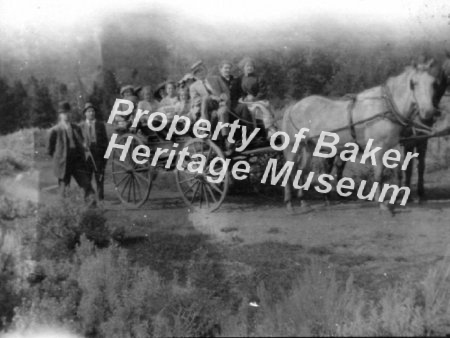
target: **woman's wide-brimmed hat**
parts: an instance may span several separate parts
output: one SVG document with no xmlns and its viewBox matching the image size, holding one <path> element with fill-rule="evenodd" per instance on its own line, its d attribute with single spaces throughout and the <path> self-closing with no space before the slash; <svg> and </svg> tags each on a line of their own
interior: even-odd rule
<svg viewBox="0 0 450 338">
<path fill-rule="evenodd" d="M 182 86 L 187 82 L 190 81 L 196 81 L 196 77 L 191 73 L 188 73 L 184 75 L 178 82 L 179 85 Z"/>
<path fill-rule="evenodd" d="M 177 84 L 175 81 L 169 80 L 167 80 L 157 85 L 153 95 L 155 99 L 159 101 L 162 100 L 163 96 L 162 98 L 160 91 L 165 88 L 167 84 L 173 84 L 176 88 Z"/>
<path fill-rule="evenodd" d="M 122 87 L 121 87 L 120 91 L 120 95 L 123 95 L 125 91 L 130 90 L 132 91 L 133 95 L 135 95 L 136 89 L 131 85 L 126 85 Z"/>
</svg>

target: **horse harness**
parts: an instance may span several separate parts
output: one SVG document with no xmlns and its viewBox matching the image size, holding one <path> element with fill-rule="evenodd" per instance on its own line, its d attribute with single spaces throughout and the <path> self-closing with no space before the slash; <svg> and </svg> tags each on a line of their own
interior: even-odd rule
<svg viewBox="0 0 450 338">
<path fill-rule="evenodd" d="M 399 124 L 405 129 L 411 127 L 414 133 L 421 132 L 429 135 L 433 132 L 431 128 L 422 123 L 414 121 L 415 116 L 419 113 L 416 108 L 412 117 L 408 119 L 402 116 L 393 100 L 392 95 L 388 87 L 385 84 L 381 86 L 382 94 L 380 98 L 386 102 L 387 110 L 381 113 L 379 113 L 369 118 L 354 122 L 353 115 L 354 107 L 357 101 L 357 94 L 347 94 L 341 99 L 350 101 L 347 107 L 347 115 L 348 125 L 331 131 L 333 134 L 348 129 L 354 143 L 355 143 L 359 146 L 356 139 L 356 133 L 355 126 L 368 123 L 380 119 L 387 119 L 394 123 Z M 298 130 L 301 130 L 295 124 L 289 111 L 289 118 L 292 125 Z M 319 137 L 319 135 L 309 137 L 309 139 L 314 139 Z"/>
</svg>

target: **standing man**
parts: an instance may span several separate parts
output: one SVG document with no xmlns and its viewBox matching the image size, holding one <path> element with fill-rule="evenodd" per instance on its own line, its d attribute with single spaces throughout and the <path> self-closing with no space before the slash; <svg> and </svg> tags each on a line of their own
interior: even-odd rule
<svg viewBox="0 0 450 338">
<path fill-rule="evenodd" d="M 85 118 L 86 119 L 79 124 L 84 138 L 85 146 L 88 151 L 87 165 L 90 182 L 92 179 L 92 175 L 94 175 L 97 189 L 97 196 L 99 201 L 104 201 L 104 175 L 106 163 L 104 156 L 108 146 L 108 139 L 105 125 L 103 122 L 96 120 L 96 110 L 92 103 L 87 102 L 85 105 L 83 111 Z"/>
<path fill-rule="evenodd" d="M 85 159 L 84 150 L 84 143 L 81 128 L 75 124 L 70 122 L 71 117 L 70 106 L 69 102 L 60 102 L 58 109 L 58 124 L 49 130 L 48 154 L 53 158 L 53 168 L 59 184 L 61 197 L 65 196 L 66 189 L 70 184 L 71 179 L 73 176 L 77 183 L 84 191 L 85 202 L 89 202 L 89 197 L 93 197 L 94 191 L 90 182 Z M 91 199 L 90 205 L 95 206 L 95 199 Z"/>
<path fill-rule="evenodd" d="M 222 110 L 226 111 L 226 123 L 230 120 L 229 116 L 230 112 L 233 112 L 235 116 L 247 125 L 247 129 L 252 127 L 253 123 L 253 118 L 246 104 L 239 103 L 240 94 L 241 94 L 239 82 L 235 79 L 231 73 L 232 67 L 232 62 L 225 60 L 219 64 L 219 68 L 220 76 L 211 76 L 206 79 L 212 89 L 214 95 L 220 97 L 220 105 Z M 224 131 L 229 135 L 228 134 L 228 130 Z"/>
</svg>

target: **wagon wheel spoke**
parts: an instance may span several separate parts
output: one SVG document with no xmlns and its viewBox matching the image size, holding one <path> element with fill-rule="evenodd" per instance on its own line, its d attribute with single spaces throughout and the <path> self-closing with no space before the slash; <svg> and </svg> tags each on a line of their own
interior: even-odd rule
<svg viewBox="0 0 450 338">
<path fill-rule="evenodd" d="M 118 171 L 113 171 L 112 174 L 125 174 L 128 172 L 125 170 L 122 170 Z"/>
<path fill-rule="evenodd" d="M 209 201 L 208 196 L 208 194 L 206 188 L 207 184 L 203 184 L 202 188 L 204 193 L 202 194 L 204 194 L 207 206 L 208 209 L 210 205 Z"/>
<path fill-rule="evenodd" d="M 117 186 L 119 186 L 125 179 L 129 177 L 128 175 L 124 175 L 119 181 L 116 185 Z"/>
<path fill-rule="evenodd" d="M 223 170 L 223 168 L 224 168 L 222 163 L 220 163 L 216 162 L 213 169 L 214 169 L 214 171 L 218 172 L 219 170 L 219 172 Z M 205 167 L 204 172 L 209 172 L 210 168 L 210 164 L 207 164 Z"/>
<path fill-rule="evenodd" d="M 200 182 L 197 180 L 195 182 L 188 187 L 188 189 L 184 190 L 183 192 L 184 196 L 187 192 L 191 191 L 194 186 Z"/>
<path fill-rule="evenodd" d="M 143 176 L 145 175 L 138 174 L 134 176 L 138 177 L 135 179 L 137 180 L 137 178 L 138 178 L 147 185 L 149 185 L 151 181 L 150 179 L 147 179 Z"/>
<path fill-rule="evenodd" d="M 203 198 L 202 199 L 203 193 L 203 187 L 204 183 L 202 182 L 200 182 L 199 187 L 199 192 L 198 190 L 199 196 L 199 207 L 202 208 L 202 204 Z"/>
<path fill-rule="evenodd" d="M 131 175 L 131 179 L 130 186 L 128 193 L 128 202 L 131 202 L 133 197 L 134 187 L 134 175 Z"/>
<path fill-rule="evenodd" d="M 128 170 L 130 169 L 130 166 L 125 164 L 123 161 L 118 160 L 113 163 L 116 164 Z"/>
<path fill-rule="evenodd" d="M 178 183 L 182 184 L 196 179 L 195 176 L 193 176 L 186 179 L 184 179 Z"/>
<path fill-rule="evenodd" d="M 147 199 L 150 193 L 152 183 L 152 179 L 150 176 L 151 168 L 149 168 L 148 164 L 139 164 L 134 161 L 132 155 L 133 151 L 139 146 L 144 144 L 142 140 L 138 136 L 128 133 L 127 134 L 121 135 L 117 143 L 123 145 L 125 145 L 129 137 L 132 137 L 130 148 L 125 157 L 124 161 L 120 161 L 121 152 L 114 150 L 112 160 L 112 171 L 113 181 L 115 185 L 115 190 L 118 197 L 123 203 L 136 207 L 142 205 Z"/>
<path fill-rule="evenodd" d="M 217 186 L 217 184 L 212 183 L 210 186 L 219 193 L 222 194 L 223 192 L 223 190 L 219 190 L 221 189 Z"/>
<path fill-rule="evenodd" d="M 195 196 L 196 196 L 199 189 L 200 184 L 201 183 L 197 181 L 197 183 L 198 183 L 191 199 L 191 204 L 193 204 L 193 200 L 194 202 Z"/>
<path fill-rule="evenodd" d="M 121 191 L 120 195 L 123 196 L 124 191 L 128 185 L 130 181 L 130 176 L 128 175 L 127 177 L 128 179 L 125 183 Z"/>
<path fill-rule="evenodd" d="M 211 189 L 210 184 L 206 184 L 205 186 L 210 195 L 211 196 L 214 203 L 217 203 L 217 201 L 214 195 L 214 193 Z"/>
<path fill-rule="evenodd" d="M 133 182 L 132 180 L 133 186 L 132 184 L 133 188 L 133 195 L 134 203 L 136 203 L 136 179 L 133 174 Z"/>
<path fill-rule="evenodd" d="M 218 175 L 212 175 L 209 173 L 211 170 L 218 173 L 222 173 L 225 168 L 223 161 L 215 161 L 211 163 L 216 156 L 224 159 L 221 149 L 210 139 L 191 139 L 186 145 L 189 153 L 199 157 L 203 157 L 205 165 L 200 176 L 192 173 L 185 173 L 182 171 L 176 171 L 177 186 L 185 203 L 189 206 L 194 206 L 200 209 L 207 210 L 211 212 L 217 209 L 221 204 L 225 198 L 228 187 L 229 173 L 225 173 L 223 182 L 215 183 L 209 182 L 210 179 L 217 179 Z M 196 165 L 190 161 L 193 167 Z"/>
<path fill-rule="evenodd" d="M 128 188 L 127 201 L 128 202 L 132 201 L 131 200 L 131 193 L 133 180 L 133 176 L 131 174 L 130 177 L 130 187 Z"/>
<path fill-rule="evenodd" d="M 133 161 L 131 153 L 133 148 L 130 147 L 130 148 L 126 156 L 126 159 L 129 164 L 132 168 L 135 168 L 137 164 L 135 163 L 137 162 Z"/>
<path fill-rule="evenodd" d="M 150 170 L 151 169 L 147 166 L 142 166 L 144 167 L 137 168 L 133 171 L 137 172 L 145 172 Z"/>
<path fill-rule="evenodd" d="M 206 157 L 206 162 L 208 163 L 211 157 L 210 157 L 213 151 L 212 147 L 210 147 L 208 151 L 208 153 Z"/>
<path fill-rule="evenodd" d="M 136 187 L 138 194 L 138 201 L 142 200 L 142 196 L 140 188 L 140 185 L 138 183 L 137 177 L 135 183 L 136 183 Z M 138 174 L 137 176 L 139 176 Z"/>
</svg>

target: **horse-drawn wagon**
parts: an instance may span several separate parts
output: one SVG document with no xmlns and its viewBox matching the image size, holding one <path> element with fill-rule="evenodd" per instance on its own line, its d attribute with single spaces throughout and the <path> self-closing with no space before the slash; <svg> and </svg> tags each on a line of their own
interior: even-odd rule
<svg viewBox="0 0 450 338">
<path fill-rule="evenodd" d="M 117 139 L 115 144 L 124 145 L 131 136 L 132 138 L 131 144 L 124 160 L 121 160 L 122 151 L 114 149 L 111 155 L 112 176 L 116 193 L 121 202 L 132 207 L 141 207 L 148 199 L 150 195 L 153 181 L 157 178 L 159 171 L 170 171 L 174 172 L 177 189 L 180 193 L 183 200 L 190 210 L 198 209 L 211 212 L 219 208 L 227 195 L 232 178 L 229 170 L 236 162 L 244 160 L 250 164 L 250 170 L 245 183 L 256 192 L 265 191 L 260 182 L 266 165 L 270 158 L 282 159 L 282 152 L 272 150 L 264 134 L 256 138 L 248 148 L 241 152 L 235 152 L 228 156 L 218 144 L 209 137 L 205 138 L 198 138 L 185 135 L 173 137 L 169 142 L 154 132 L 146 133 L 132 132 L 128 129 L 123 131 Z M 146 145 L 150 150 L 151 155 L 148 161 L 142 164 L 136 163 L 131 156 L 133 149 L 141 145 Z M 201 173 L 187 170 L 187 165 L 202 155 L 206 158 L 206 162 Z M 214 161 L 215 157 L 230 161 L 220 182 L 215 183 L 208 179 L 212 177 L 211 172 L 217 173 L 223 170 L 223 161 Z M 172 154 L 160 157 L 156 161 L 152 161 L 152 156 L 158 148 L 170 149 Z M 188 155 L 179 160 L 181 148 L 187 149 Z M 260 128 L 260 135 L 265 131 Z M 169 159 L 175 155 L 177 159 Z"/>
</svg>

